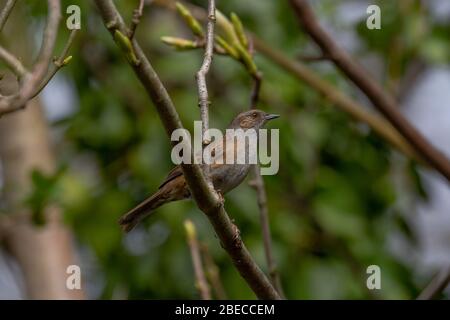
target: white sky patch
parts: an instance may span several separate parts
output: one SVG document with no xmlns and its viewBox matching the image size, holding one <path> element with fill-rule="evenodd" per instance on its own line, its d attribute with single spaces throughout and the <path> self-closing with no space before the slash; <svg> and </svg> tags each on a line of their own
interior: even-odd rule
<svg viewBox="0 0 450 320">
<path fill-rule="evenodd" d="M 41 94 L 42 101 L 44 106 L 47 119 L 51 122 L 57 121 L 68 116 L 74 112 L 78 103 L 78 98 L 75 92 L 72 84 L 66 77 L 61 74 L 56 74 L 56 75 L 45 88 Z"/>
</svg>

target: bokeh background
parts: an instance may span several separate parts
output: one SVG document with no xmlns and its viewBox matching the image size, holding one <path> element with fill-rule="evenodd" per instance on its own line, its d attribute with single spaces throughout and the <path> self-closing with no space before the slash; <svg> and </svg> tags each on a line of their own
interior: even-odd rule
<svg viewBox="0 0 450 320">
<path fill-rule="evenodd" d="M 280 170 L 277 175 L 265 177 L 275 258 L 286 296 L 290 299 L 414 299 L 438 270 L 450 263 L 450 190 L 447 182 L 436 173 L 420 167 L 394 150 L 362 123 L 357 123 L 309 87 L 257 52 L 256 61 L 264 76 L 260 109 L 281 115 L 269 128 L 280 128 Z M 122 233 L 117 223 L 119 217 L 155 190 L 171 168 L 170 145 L 154 107 L 106 30 L 93 4 L 86 0 L 77 2 L 82 11 L 82 26 L 71 51 L 74 59 L 51 82 L 39 97 L 47 123 L 56 166 L 49 173 L 37 169 L 26 173 L 30 186 L 20 200 L 26 210 L 33 213 L 36 228 L 45 228 L 38 216 L 49 207 L 57 207 L 68 227 L 82 273 L 82 285 L 86 297 L 92 299 L 137 299 L 198 298 L 192 265 L 183 225 L 185 218 L 192 218 L 198 229 L 198 238 L 205 244 L 218 267 L 227 296 L 234 299 L 255 298 L 222 249 L 207 220 L 191 201 L 167 204 L 128 235 Z M 320 0 L 313 3 L 316 14 L 338 43 L 356 57 L 385 88 L 397 97 L 402 111 L 435 145 L 450 156 L 450 2 L 446 0 L 416 1 L 411 0 L 375 1 L 382 9 L 382 30 L 368 30 L 365 24 L 368 1 L 340 1 Z M 159 5 L 162 1 L 148 1 L 136 35 L 173 99 L 184 125 L 191 130 L 199 115 L 194 75 L 201 63 L 203 51 L 178 52 L 160 42 L 161 35 L 192 37 L 178 14 Z M 246 27 L 273 47 L 281 50 L 292 59 L 317 55 L 318 50 L 300 28 L 287 1 L 249 0 L 218 1 L 218 8 L 226 14 L 237 12 Z M 234 115 L 248 108 L 251 81 L 243 67 L 229 58 L 216 56 L 208 80 L 212 105 L 210 109 L 212 127 L 225 128 Z M 267 272 L 255 191 L 244 183 L 226 196 L 226 209 L 239 227 L 244 241 L 260 266 Z M 20 1 L 1 39 L 5 43 L 28 42 L 32 49 L 38 45 L 46 15 L 45 1 Z M 20 263 L 5 245 L 0 251 L 0 299 L 22 299 L 28 297 L 26 279 Z M 307 63 L 311 68 L 346 94 L 370 108 L 368 100 L 327 61 Z M 382 274 L 382 290 L 368 291 L 366 268 L 374 264 L 380 266 Z M 139 1 L 115 1 L 128 22 Z M 58 48 L 63 46 L 69 33 L 62 23 Z M 10 215 L 7 201 L 2 201 L 1 214 Z M 206 8 L 206 0 L 189 2 Z M 74 1 L 62 1 L 64 9 Z M 3 199 L 7 189 L 1 181 Z M 1 144 L 9 137 L 3 133 Z M 20 27 L 20 37 L 13 31 Z"/>
</svg>

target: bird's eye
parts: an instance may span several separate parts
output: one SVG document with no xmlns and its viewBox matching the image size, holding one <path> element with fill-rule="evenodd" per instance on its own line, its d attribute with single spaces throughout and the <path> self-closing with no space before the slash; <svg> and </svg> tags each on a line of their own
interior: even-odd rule
<svg viewBox="0 0 450 320">
<path fill-rule="evenodd" d="M 257 113 L 255 111 L 253 114 L 252 112 L 252 117 L 255 118 L 257 117 Z"/>
</svg>

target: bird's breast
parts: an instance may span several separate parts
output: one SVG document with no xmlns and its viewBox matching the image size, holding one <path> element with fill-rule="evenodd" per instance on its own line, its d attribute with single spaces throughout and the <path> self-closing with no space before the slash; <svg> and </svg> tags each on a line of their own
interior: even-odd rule
<svg viewBox="0 0 450 320">
<path fill-rule="evenodd" d="M 220 190 L 223 194 L 233 189 L 237 186 L 244 180 L 248 173 L 251 165 L 249 164 L 224 164 L 222 165 L 217 165 L 212 167 L 211 173 L 214 186 L 216 190 Z"/>
<path fill-rule="evenodd" d="M 239 143 L 235 138 L 224 137 L 223 141 L 219 141 L 214 146 L 214 151 L 212 155 L 213 163 L 211 166 L 211 175 L 215 188 L 223 193 L 225 193 L 233 189 L 243 181 L 247 175 L 251 166 L 250 159 L 252 158 L 248 155 L 258 152 L 256 146 L 251 146 L 247 143 Z M 243 163 L 238 161 L 238 158 L 243 159 Z"/>
</svg>

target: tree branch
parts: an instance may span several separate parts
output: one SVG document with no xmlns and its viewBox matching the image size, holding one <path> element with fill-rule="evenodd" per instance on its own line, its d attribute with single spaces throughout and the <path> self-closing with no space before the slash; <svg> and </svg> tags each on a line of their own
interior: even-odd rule
<svg viewBox="0 0 450 320">
<path fill-rule="evenodd" d="M 365 123 L 376 133 L 399 151 L 408 157 L 414 159 L 420 163 L 425 164 L 427 163 L 418 155 L 414 149 L 392 125 L 383 118 L 376 114 L 371 112 L 318 75 L 311 69 L 300 62 L 292 60 L 279 50 L 267 44 L 255 35 L 247 32 L 251 41 L 250 42 L 256 50 L 297 78 L 322 94 L 328 100 L 343 111 L 347 113 L 356 120 Z M 203 9 L 196 6 L 190 5 L 189 7 L 196 18 L 206 20 L 206 15 Z M 157 4 L 174 11 L 174 5 L 172 1 L 165 1 Z M 251 101 L 255 100 L 252 96 Z"/>
<path fill-rule="evenodd" d="M 189 165 L 183 164 L 182 169 L 193 198 L 200 210 L 205 213 L 213 227 L 223 247 L 227 252 L 241 275 L 260 299 L 281 299 L 265 275 L 254 261 L 241 239 L 237 228 L 231 221 L 225 210 L 222 202 L 216 192 L 212 191 L 209 187 L 201 168 L 197 165 Z M 174 130 L 183 128 L 175 107 L 165 88 L 136 40 L 132 38 L 132 49 L 139 62 L 135 63 L 128 58 L 128 62 L 146 90 L 155 106 L 169 138 Z M 113 37 L 117 31 L 127 35 L 127 29 L 120 14 L 111 0 L 95 0 L 104 22 Z"/>
<path fill-rule="evenodd" d="M 278 270 L 272 251 L 272 242 L 270 229 L 269 216 L 267 204 L 267 195 L 263 178 L 260 172 L 260 165 L 253 165 L 253 171 L 254 179 L 250 181 L 250 185 L 256 190 L 257 196 L 257 200 L 260 213 L 260 220 L 263 238 L 264 248 L 265 255 L 271 281 L 274 286 L 281 297 L 284 297 L 284 293 L 282 288 L 280 276 Z"/>
<path fill-rule="evenodd" d="M 0 59 L 4 61 L 4 62 L 18 78 L 23 78 L 28 72 L 19 59 L 18 59 L 12 54 L 7 50 L 1 46 L 0 47 Z"/>
<path fill-rule="evenodd" d="M 417 300 L 429 300 L 436 299 L 440 293 L 444 291 L 450 282 L 450 267 L 446 267 L 437 273 L 426 287 L 420 294 L 417 298 Z"/>
<path fill-rule="evenodd" d="M 68 53 L 77 33 L 78 29 L 73 29 L 71 32 L 69 37 L 60 55 L 54 62 L 54 67 L 47 75 L 35 91 L 30 98 L 31 99 L 37 96 L 47 85 L 59 70 L 63 67 L 68 64 L 72 57 L 67 55 Z"/>
<path fill-rule="evenodd" d="M 47 23 L 45 28 L 40 51 L 29 81 L 26 82 L 23 87 L 21 93 L 22 99 L 25 103 L 42 81 L 46 75 L 50 64 L 52 60 L 53 53 L 57 37 L 59 23 L 61 19 L 61 15 L 60 0 L 48 0 L 48 5 L 49 15 L 47 19 Z"/>
<path fill-rule="evenodd" d="M 298 58 L 301 61 L 306 63 L 309 62 L 318 62 L 329 61 L 330 59 L 330 57 L 322 54 L 323 55 L 299 55 Z"/>
<path fill-rule="evenodd" d="M 203 300 L 211 300 L 211 296 L 209 286 L 207 282 L 203 268 L 202 261 L 200 253 L 200 249 L 196 233 L 196 228 L 194 224 L 191 220 L 187 219 L 184 223 L 186 234 L 188 244 L 190 249 L 196 281 L 196 286 Z"/>
<path fill-rule="evenodd" d="M 251 109 L 256 109 L 259 102 L 261 88 L 262 80 L 262 74 L 259 72 L 258 72 L 254 75 L 253 76 L 253 85 L 251 93 L 250 106 Z"/>
<path fill-rule="evenodd" d="M 292 60 L 279 50 L 273 47 L 268 45 L 255 35 L 252 35 L 252 37 L 256 50 L 297 78 L 322 94 L 327 100 L 331 102 L 337 107 L 348 114 L 356 120 L 367 124 L 375 132 L 398 150 L 407 156 L 414 159 L 419 162 L 424 162 L 411 146 L 398 132 L 391 124 L 376 114 L 371 112 L 328 82 L 320 77 L 312 70 L 300 62 Z"/>
<path fill-rule="evenodd" d="M 206 244 L 202 243 L 200 248 L 203 255 L 206 271 L 207 276 L 210 282 L 215 295 L 217 299 L 222 300 L 226 300 L 227 296 L 220 278 L 218 266 L 215 263 L 210 253 Z"/>
<path fill-rule="evenodd" d="M 48 0 L 48 10 L 49 12 L 40 50 L 38 57 L 31 72 L 26 72 L 23 76 L 24 79 L 21 84 L 19 91 L 14 94 L 0 98 L 0 116 L 24 108 L 26 104 L 34 95 L 39 88 L 40 84 L 44 81 L 50 64 L 52 60 L 52 55 L 56 41 L 59 23 L 61 19 L 60 4 L 60 0 Z M 16 69 L 16 71 L 24 71 Z"/>
<path fill-rule="evenodd" d="M 214 45 L 215 37 L 214 33 L 216 17 L 215 14 L 216 9 L 215 6 L 215 0 L 208 0 L 208 15 L 207 30 L 205 40 L 206 41 L 205 46 L 204 58 L 200 69 L 196 74 L 197 85 L 198 89 L 199 103 L 202 125 L 202 142 L 203 146 L 208 145 L 211 141 L 207 131 L 209 128 L 209 104 L 210 104 L 206 80 L 206 76 L 209 71 L 212 62 L 214 51 Z M 205 159 L 207 163 L 203 165 L 203 172 L 210 188 L 213 189 L 212 182 L 210 176 L 210 159 Z"/>
<path fill-rule="evenodd" d="M 339 47 L 320 25 L 317 20 L 312 9 L 306 0 L 289 0 L 303 28 L 322 50 L 324 55 L 328 55 L 337 67 L 358 87 L 365 93 L 372 103 L 400 133 L 410 144 L 422 158 L 450 181 L 450 162 L 445 155 L 438 150 L 431 144 L 423 136 L 399 111 L 396 101 L 381 88 L 378 84 L 363 67 L 356 62 L 349 54 Z"/>
<path fill-rule="evenodd" d="M 3 9 L 0 13 L 0 32 L 1 32 L 5 24 L 17 1 L 18 0 L 8 0 L 6 3 L 4 8 Z"/>
<path fill-rule="evenodd" d="M 144 4 L 145 6 L 145 0 L 139 0 L 139 4 L 138 8 L 134 10 L 132 19 L 129 32 L 129 38 L 131 39 L 133 38 L 137 27 L 140 22 L 141 18 L 143 14 Z"/>
<path fill-rule="evenodd" d="M 254 179 L 248 183 L 256 190 L 257 196 L 257 201 L 260 213 L 260 220 L 261 226 L 266 260 L 270 278 L 272 283 L 281 297 L 285 297 L 276 263 L 273 257 L 272 250 L 272 242 L 270 230 L 269 213 L 267 205 L 267 195 L 263 178 L 260 171 L 260 166 L 257 164 L 253 166 L 253 173 Z M 252 88 L 250 109 L 255 109 L 259 103 L 259 99 L 262 80 L 262 74 L 258 70 L 253 76 L 254 83 Z"/>
<path fill-rule="evenodd" d="M 215 16 L 215 0 L 208 0 L 208 16 L 207 29 L 205 50 L 204 57 L 202 65 L 200 69 L 196 75 L 198 90 L 199 100 L 199 105 L 201 109 L 202 130 L 202 134 L 203 144 L 206 145 L 210 143 L 210 137 L 206 135 L 209 127 L 209 110 L 208 110 L 210 102 L 209 100 L 207 87 L 206 80 L 206 76 L 209 71 L 212 62 L 214 49 L 214 29 L 216 17 Z M 205 166 L 206 169 L 209 166 Z"/>
</svg>

